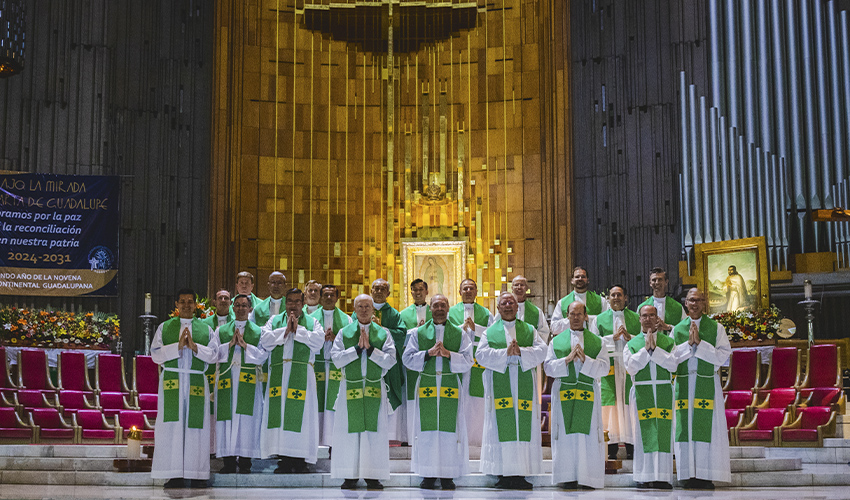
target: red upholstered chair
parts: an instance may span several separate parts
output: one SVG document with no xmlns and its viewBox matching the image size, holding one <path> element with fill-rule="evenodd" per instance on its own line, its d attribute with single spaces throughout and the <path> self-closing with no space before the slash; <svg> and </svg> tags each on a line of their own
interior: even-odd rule
<svg viewBox="0 0 850 500">
<path fill-rule="evenodd" d="M 82 409 L 72 415 L 73 426 L 80 428 L 80 443 L 119 444 L 122 433 L 120 426 L 117 423 L 117 417 L 113 418 L 113 423 L 108 422 L 106 418 L 100 410 Z"/>
<path fill-rule="evenodd" d="M 0 442 L 7 444 L 28 444 L 37 442 L 38 434 L 37 428 L 22 420 L 19 414 L 12 408 L 0 407 Z"/>
<path fill-rule="evenodd" d="M 793 388 L 775 388 L 767 391 L 764 401 L 752 407 L 752 412 L 757 412 L 764 408 L 774 408 L 787 409 L 792 418 L 796 415 L 796 408 L 799 404 L 800 394 Z"/>
<path fill-rule="evenodd" d="M 780 437 L 780 445 L 792 447 L 823 447 L 823 438 L 834 437 L 836 432 L 836 412 L 828 407 L 811 407 L 809 408 L 799 408 L 797 418 L 792 422 L 783 424 Z"/>
<path fill-rule="evenodd" d="M 101 354 L 96 357 L 95 367 L 96 379 L 96 385 L 95 389 L 97 393 L 106 392 L 113 392 L 125 394 L 129 397 L 130 391 L 127 385 L 125 376 L 124 361 L 120 355 L 112 354 Z"/>
<path fill-rule="evenodd" d="M 0 393 L 0 407 L 5 408 L 12 408 L 20 414 L 22 410 L 21 405 L 17 401 L 16 393 L 10 393 L 8 396 L 4 393 Z"/>
<path fill-rule="evenodd" d="M 156 420 L 158 408 L 158 396 L 155 394 L 139 394 L 137 397 L 137 405 L 149 420 L 154 421 Z"/>
<path fill-rule="evenodd" d="M 751 391 L 729 391 L 725 396 L 725 410 L 728 430 L 736 426 L 743 425 L 744 420 L 749 421 L 751 414 L 751 407 L 756 398 Z M 729 431 L 730 444 L 734 443 L 733 433 Z"/>
<path fill-rule="evenodd" d="M 77 443 L 78 428 L 67 423 L 62 416 L 58 409 L 52 408 L 35 408 L 27 414 L 29 418 L 30 425 L 39 427 L 38 438 L 40 443 Z"/>
<path fill-rule="evenodd" d="M 771 389 L 790 388 L 794 388 L 799 384 L 801 376 L 800 367 L 800 352 L 798 348 L 794 347 L 773 348 L 771 359 L 765 379 L 764 384 L 758 389 L 759 395 L 759 399 L 763 399 Z"/>
<path fill-rule="evenodd" d="M 12 394 L 17 391 L 17 387 L 13 382 L 10 373 L 6 350 L 4 346 L 0 346 L 0 358 L 2 358 L 2 365 L 4 369 L 3 373 L 0 376 L 0 393 L 11 397 Z"/>
<path fill-rule="evenodd" d="M 815 389 L 842 389 L 842 372 L 840 358 L 842 349 L 834 344 L 819 344 L 810 347 L 806 365 L 806 371 L 804 379 L 797 387 L 802 397 L 808 399 Z M 843 414 L 846 402 L 842 393 L 837 402 L 841 413 Z"/>
<path fill-rule="evenodd" d="M 94 393 L 89 380 L 86 356 L 81 352 L 60 352 L 57 363 L 59 387 L 63 390 L 80 391 L 85 392 L 88 397 Z"/>
<path fill-rule="evenodd" d="M 155 421 L 157 412 L 159 381 L 159 366 L 153 362 L 151 356 L 136 356 L 133 361 L 133 391 L 136 397 L 136 404 L 145 414 L 149 420 Z"/>
<path fill-rule="evenodd" d="M 93 395 L 89 396 L 86 392 L 81 391 L 61 390 L 58 397 L 59 405 L 62 409 L 63 415 L 67 417 L 82 410 L 94 410 L 100 412 L 100 409 L 92 402 L 95 400 Z M 90 401 L 89 397 L 93 398 Z"/>
<path fill-rule="evenodd" d="M 20 389 L 37 390 L 51 394 L 55 394 L 56 388 L 50 378 L 49 373 L 48 363 L 45 351 L 41 349 L 24 349 L 18 352 L 18 371 L 19 381 L 18 385 Z"/>
<path fill-rule="evenodd" d="M 152 443 L 154 439 L 154 428 L 142 411 L 125 410 L 118 413 L 118 425 L 122 428 L 121 443 L 125 443 L 130 430 L 135 427 L 142 430 L 142 441 Z"/>
<path fill-rule="evenodd" d="M 780 427 L 789 419 L 789 415 L 785 409 L 775 408 L 768 408 L 760 410 L 755 414 L 750 422 L 745 425 L 732 428 L 733 440 L 736 446 L 754 445 L 757 446 L 779 446 L 779 441 Z"/>
<path fill-rule="evenodd" d="M 737 390 L 748 390 L 752 392 L 757 389 L 759 385 L 760 363 L 759 354 L 757 350 L 753 349 L 734 349 L 730 357 L 728 377 L 725 385 L 723 388 L 724 393 L 728 391 Z"/>
<path fill-rule="evenodd" d="M 124 410 L 138 410 L 138 408 L 132 405 L 128 400 L 129 396 L 118 392 L 102 392 L 97 397 L 97 403 L 107 418 L 112 418 Z"/>
<path fill-rule="evenodd" d="M 56 394 L 50 394 L 37 390 L 27 390 L 21 389 L 16 395 L 17 400 L 16 401 L 24 412 L 27 412 L 37 408 L 53 408 L 58 410 L 62 410 L 58 403 Z"/>
<path fill-rule="evenodd" d="M 823 387 L 821 388 L 813 388 L 806 399 L 800 402 L 800 407 L 828 407 L 836 411 L 840 411 L 843 406 L 846 398 L 841 388 L 831 388 Z"/>
</svg>

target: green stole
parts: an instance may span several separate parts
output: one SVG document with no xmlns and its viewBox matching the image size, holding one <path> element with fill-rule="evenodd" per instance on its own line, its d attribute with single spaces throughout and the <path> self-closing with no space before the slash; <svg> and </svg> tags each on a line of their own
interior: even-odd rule
<svg viewBox="0 0 850 500">
<path fill-rule="evenodd" d="M 259 302 L 253 309 L 255 323 L 262 328 L 268 321 L 271 318 L 270 307 L 271 296 Z M 279 314 L 283 314 L 285 311 L 285 299 L 281 299 Z"/>
<path fill-rule="evenodd" d="M 348 433 L 358 433 L 367 431 L 377 432 L 381 402 L 382 382 L 382 368 L 369 358 L 365 375 L 361 371 L 361 357 L 359 356 L 343 368 L 346 381 L 346 405 L 348 417 Z M 337 334 L 343 336 L 343 344 L 346 349 L 357 346 L 360 335 L 360 325 L 357 319 L 345 327 Z M 385 329 L 375 323 L 370 323 L 369 330 L 370 345 L 375 348 L 381 350 L 387 339 L 387 333 Z"/>
<path fill-rule="evenodd" d="M 408 330 L 418 327 L 418 319 L 415 305 L 411 305 L 398 313 Z M 407 401 L 414 401 L 416 394 L 416 385 L 418 376 L 418 372 L 408 369 L 406 370 L 407 384 Z M 430 308 L 427 304 L 425 321 L 427 322 L 432 320 Z"/>
<path fill-rule="evenodd" d="M 566 377 L 561 377 L 558 398 L 561 405 L 562 415 L 565 434 L 580 434 L 589 435 L 594 406 L 594 379 L 577 371 L 574 361 L 568 364 L 568 373 Z M 566 358 L 572 350 L 572 343 L 571 330 L 568 329 L 557 335 L 551 342 L 557 359 Z M 602 340 L 585 327 L 583 331 L 583 347 L 585 355 L 590 358 L 596 358 L 601 350 Z"/>
<path fill-rule="evenodd" d="M 311 354 L 309 347 L 293 339 L 292 359 L 284 359 L 284 344 L 276 345 L 270 354 L 269 365 L 269 410 L 268 429 L 281 427 L 281 411 L 283 391 L 283 363 L 290 362 L 291 366 L 286 393 L 286 401 L 284 406 L 282 419 L 284 431 L 301 432 L 307 387 L 308 367 L 312 364 L 310 360 Z M 271 329 L 286 328 L 288 321 L 286 312 L 275 316 L 272 321 Z M 299 319 L 298 325 L 312 331 L 314 325 L 312 317 L 302 314 Z"/>
<path fill-rule="evenodd" d="M 480 337 L 477 332 L 473 332 L 474 334 L 473 353 L 474 363 L 469 373 L 469 395 L 475 397 L 484 397 L 483 382 L 483 376 L 484 368 L 479 364 L 475 358 Z M 487 327 L 491 315 L 488 310 L 477 303 L 473 303 L 473 320 L 475 324 L 483 327 Z M 449 320 L 457 326 L 461 328 L 465 320 L 464 303 L 458 303 L 451 307 L 449 311 Z"/>
<path fill-rule="evenodd" d="M 643 451 L 647 453 L 656 452 L 671 453 L 671 435 L 673 412 L 672 377 L 670 372 L 659 365 L 656 365 L 656 377 L 661 383 L 636 384 L 634 387 Z M 645 334 L 641 334 L 632 338 L 626 346 L 632 354 L 636 354 L 646 347 Z M 671 338 L 664 334 L 657 334 L 657 347 L 669 353 L 676 345 Z M 634 377 L 635 382 L 652 382 L 650 362 L 639 371 Z"/>
<path fill-rule="evenodd" d="M 665 296 L 665 306 L 664 323 L 671 325 L 675 325 L 682 321 L 682 313 L 684 309 L 681 304 L 670 296 Z M 653 296 L 649 296 L 646 300 L 639 305 L 636 311 L 639 314 L 641 308 L 646 305 L 654 306 L 654 300 Z"/>
<path fill-rule="evenodd" d="M 602 311 L 602 300 L 600 295 L 592 291 L 588 290 L 586 293 L 586 313 L 589 315 L 599 315 Z M 570 304 L 576 300 L 576 292 L 574 291 L 561 299 L 560 304 L 563 318 L 568 318 L 568 309 Z"/>
<path fill-rule="evenodd" d="M 601 402 L 602 406 L 616 406 L 616 384 L 614 370 L 614 358 L 610 357 L 610 367 L 608 375 L 601 379 Z M 609 309 L 597 316 L 597 326 L 600 337 L 612 336 L 615 332 L 613 330 L 613 319 L 614 311 Z M 639 334 L 641 330 L 640 320 L 638 314 L 628 309 L 623 309 L 625 328 L 632 337 Z M 628 396 L 631 386 L 631 378 L 626 374 L 626 382 L 623 394 L 625 395 L 625 404 L 628 404 Z"/>
<path fill-rule="evenodd" d="M 325 355 L 324 344 L 319 355 L 316 356 L 315 363 L 315 370 L 318 404 L 319 412 L 330 411 L 335 411 L 335 403 L 338 395 L 340 382 L 342 378 L 342 371 L 336 368 L 332 362 L 326 362 Z M 333 312 L 332 326 L 331 327 L 335 335 L 347 324 L 346 320 L 346 314 L 338 308 L 335 308 Z M 321 308 L 313 313 L 312 317 L 321 323 L 324 331 L 328 328 L 324 325 L 324 309 Z M 326 376 L 326 365 L 329 369 Z"/>
<path fill-rule="evenodd" d="M 456 432 L 459 395 L 459 374 L 451 372 L 450 359 L 437 356 L 427 360 L 420 375 L 418 388 L 420 425 L 421 432 L 427 431 Z M 419 351 L 428 351 L 436 344 L 436 329 L 432 320 L 430 320 L 417 329 Z M 447 321 L 444 329 L 443 344 L 449 351 L 458 352 L 460 347 L 463 333 L 458 327 Z M 440 387 L 437 387 L 437 374 L 441 374 Z M 436 368 L 441 359 L 440 370 Z"/>
<path fill-rule="evenodd" d="M 261 377 L 261 366 L 245 363 L 245 351 L 242 349 L 238 383 L 239 387 L 236 405 L 236 413 L 242 415 L 252 415 L 255 401 L 255 387 Z M 233 381 L 232 366 L 235 347 L 229 349 L 227 365 L 219 374 L 217 402 L 217 421 L 227 421 L 232 419 L 232 389 Z M 243 337 L 246 343 L 254 346 L 258 346 L 261 334 L 261 328 L 252 322 L 246 322 Z M 222 345 L 229 343 L 235 334 L 236 324 L 235 319 L 219 328 L 219 338 Z"/>
<path fill-rule="evenodd" d="M 693 425 L 689 425 L 688 413 L 689 397 L 689 381 L 688 359 L 679 364 L 675 381 L 676 403 L 676 442 L 687 442 L 691 440 L 699 442 L 711 442 L 715 391 L 715 368 L 713 364 L 698 358 L 695 389 L 693 416 L 694 420 Z M 703 314 L 700 323 L 699 332 L 700 340 L 716 347 L 717 322 Z M 689 339 L 689 330 L 692 319 L 688 316 L 674 327 L 672 336 L 676 345 L 687 343 Z"/>
<path fill-rule="evenodd" d="M 218 366 L 218 363 L 210 363 L 205 373 L 208 385 L 210 397 L 210 415 L 215 415 L 216 374 Z M 217 315 L 214 313 L 213 315 L 202 320 L 206 324 L 215 332 L 219 327 L 218 324 Z M 230 322 L 236 320 L 231 305 L 231 308 L 227 316 L 227 321 L 225 325 Z"/>
<path fill-rule="evenodd" d="M 525 304 L 524 317 L 522 320 L 530 325 L 537 330 L 539 323 L 539 318 L 540 312 L 536 305 L 534 305 L 531 301 L 527 300 L 523 303 Z"/>
<path fill-rule="evenodd" d="M 382 326 L 388 330 L 393 339 L 396 350 L 396 364 L 388 370 L 384 378 L 387 383 L 388 390 L 387 394 L 388 400 L 393 410 L 397 408 L 405 401 L 406 393 L 403 389 L 405 381 L 404 367 L 402 361 L 402 356 L 407 332 L 404 327 L 404 323 L 401 318 L 399 312 L 388 303 L 385 303 L 381 309 L 375 309 L 374 314 L 380 321 Z M 359 323 L 355 312 L 351 314 L 352 323 Z"/>
<path fill-rule="evenodd" d="M 492 372 L 493 392 L 499 442 L 512 442 L 516 441 L 527 442 L 531 440 L 533 402 L 535 391 L 533 375 L 535 368 L 525 371 L 518 364 L 518 392 L 517 397 L 518 413 L 514 409 L 511 385 L 510 369 L 508 366 L 504 373 Z M 503 320 L 499 320 L 486 330 L 487 339 L 489 347 L 496 349 L 506 349 L 507 345 L 505 329 Z M 516 320 L 515 325 L 515 333 L 517 344 L 521 347 L 528 347 L 533 345 L 534 335 L 534 328 L 521 320 Z"/>
<path fill-rule="evenodd" d="M 206 365 L 203 361 L 193 354 L 191 366 L 189 399 L 188 428 L 203 429 L 205 395 L 204 384 Z M 179 369 L 179 359 L 172 359 L 164 363 L 163 380 L 163 422 L 175 422 L 180 420 L 179 402 L 180 398 L 179 385 L 179 373 L 168 369 Z M 164 346 L 178 343 L 181 332 L 181 319 L 178 317 L 167 320 L 162 326 L 162 340 Z M 208 325 L 199 319 L 193 319 L 191 331 L 193 341 L 197 344 L 207 346 L 210 338 Z"/>
</svg>

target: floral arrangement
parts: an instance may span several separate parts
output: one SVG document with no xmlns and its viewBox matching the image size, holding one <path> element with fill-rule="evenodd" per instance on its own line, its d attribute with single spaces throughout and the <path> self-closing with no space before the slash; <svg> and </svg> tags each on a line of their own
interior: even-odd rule
<svg viewBox="0 0 850 500">
<path fill-rule="evenodd" d="M 746 311 L 732 311 L 713 314 L 712 318 L 724 326 L 731 342 L 750 340 L 764 341 L 773 339 L 779 330 L 779 324 L 783 317 L 779 308 L 773 304 L 768 308 Z"/>
<path fill-rule="evenodd" d="M 116 315 L 99 312 L 76 313 L 63 311 L 39 310 L 6 306 L 0 309 L 0 339 L 4 344 L 12 346 L 59 347 L 90 347 L 109 348 L 111 343 L 120 337 L 120 321 Z"/>
<path fill-rule="evenodd" d="M 196 308 L 194 314 L 195 318 L 200 319 L 204 319 L 215 314 L 215 308 L 209 298 L 196 298 Z M 178 317 L 179 315 L 178 309 L 176 307 L 170 312 L 170 317 Z"/>
</svg>

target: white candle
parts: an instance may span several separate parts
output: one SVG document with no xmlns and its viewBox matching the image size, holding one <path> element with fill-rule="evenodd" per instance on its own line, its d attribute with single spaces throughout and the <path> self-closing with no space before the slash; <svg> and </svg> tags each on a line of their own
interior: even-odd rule
<svg viewBox="0 0 850 500">
<path fill-rule="evenodd" d="M 805 280 L 804 283 L 804 295 L 807 300 L 812 298 L 812 284 L 810 280 Z"/>
<path fill-rule="evenodd" d="M 144 308 L 144 312 L 147 316 L 151 313 L 151 293 L 146 293 L 145 296 Z"/>
</svg>

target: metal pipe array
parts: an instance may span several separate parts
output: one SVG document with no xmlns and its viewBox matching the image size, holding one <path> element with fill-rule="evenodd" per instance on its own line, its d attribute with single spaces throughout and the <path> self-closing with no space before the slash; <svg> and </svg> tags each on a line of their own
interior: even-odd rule
<svg viewBox="0 0 850 500">
<path fill-rule="evenodd" d="M 841 268 L 850 268 L 850 223 L 812 223 L 811 210 L 845 207 L 850 203 L 850 169 L 847 164 L 850 153 L 847 135 L 850 130 L 850 32 L 847 12 L 837 0 L 708 0 L 708 16 L 710 89 L 699 89 L 689 83 L 685 71 L 680 74 L 682 236 L 683 254 L 690 262 L 694 244 L 758 236 L 766 236 L 771 270 L 787 270 L 790 253 L 837 251 Z"/>
</svg>

